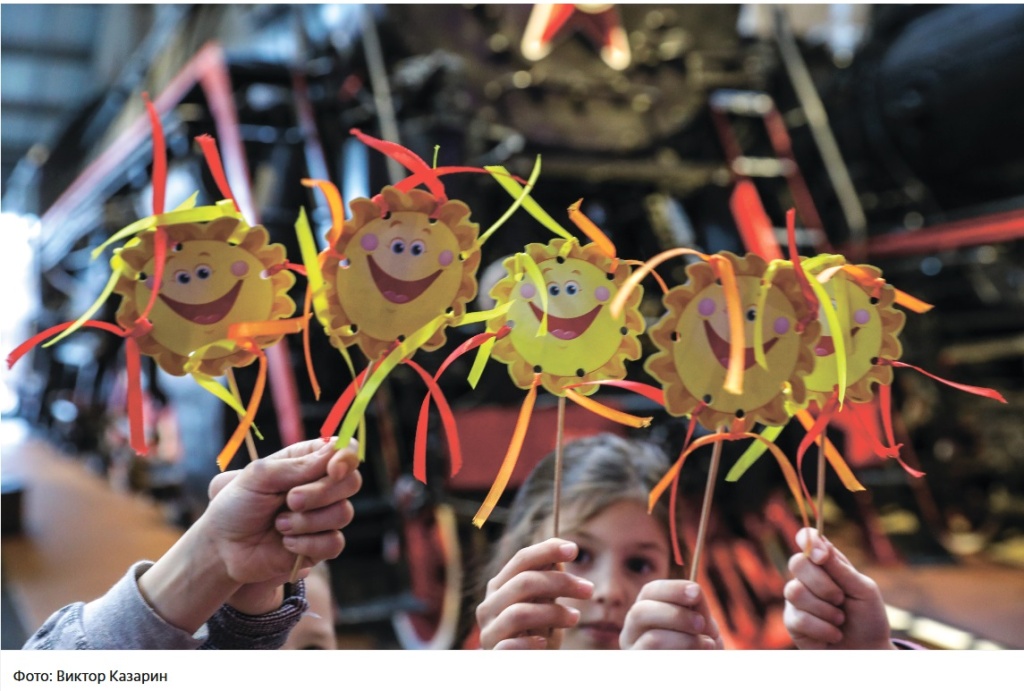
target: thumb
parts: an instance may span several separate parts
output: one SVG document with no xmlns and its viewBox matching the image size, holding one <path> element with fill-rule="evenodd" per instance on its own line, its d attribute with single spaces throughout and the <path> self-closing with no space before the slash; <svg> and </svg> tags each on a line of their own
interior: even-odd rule
<svg viewBox="0 0 1024 691">
<path fill-rule="evenodd" d="M 857 570 L 843 553 L 832 544 L 828 543 L 830 550 L 830 556 L 822 565 L 826 572 L 847 595 L 854 599 L 866 599 L 875 595 L 876 589 L 875 582 Z"/>
<path fill-rule="evenodd" d="M 220 473 L 214 476 L 211 481 L 208 488 L 208 498 L 211 500 L 225 488 L 242 470 L 234 470 Z"/>
<path fill-rule="evenodd" d="M 333 446 L 337 441 L 337 437 L 331 437 L 326 439 L 321 438 L 315 439 L 311 439 L 297 442 L 277 451 L 265 458 L 269 459 L 294 459 L 306 456 L 322 449 L 326 446 Z"/>
<path fill-rule="evenodd" d="M 294 487 L 314 481 L 325 475 L 329 459 L 336 453 L 332 443 L 312 440 L 292 445 L 270 456 L 256 460 L 241 470 L 238 480 L 247 490 L 267 494 L 278 494 L 287 492 Z"/>
</svg>

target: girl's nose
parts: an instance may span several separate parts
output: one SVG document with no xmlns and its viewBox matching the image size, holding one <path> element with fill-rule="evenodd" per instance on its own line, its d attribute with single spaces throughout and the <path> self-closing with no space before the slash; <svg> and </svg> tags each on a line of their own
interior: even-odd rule
<svg viewBox="0 0 1024 691">
<path fill-rule="evenodd" d="M 622 606 L 626 604 L 628 587 L 627 580 L 622 573 L 611 565 L 601 567 L 599 574 L 595 574 L 593 579 L 595 586 L 593 598 L 595 602 L 611 606 Z"/>
</svg>

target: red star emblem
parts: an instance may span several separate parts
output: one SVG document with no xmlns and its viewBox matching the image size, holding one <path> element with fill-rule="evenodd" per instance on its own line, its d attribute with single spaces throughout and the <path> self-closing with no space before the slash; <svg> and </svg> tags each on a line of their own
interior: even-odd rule
<svg viewBox="0 0 1024 691">
<path fill-rule="evenodd" d="M 580 31 L 598 48 L 602 59 L 612 69 L 623 70 L 631 64 L 631 53 L 625 31 L 617 8 L 611 4 L 534 4 L 521 42 L 521 52 L 528 60 L 537 61 L 545 57 L 551 52 L 554 39 L 564 33 Z"/>
</svg>

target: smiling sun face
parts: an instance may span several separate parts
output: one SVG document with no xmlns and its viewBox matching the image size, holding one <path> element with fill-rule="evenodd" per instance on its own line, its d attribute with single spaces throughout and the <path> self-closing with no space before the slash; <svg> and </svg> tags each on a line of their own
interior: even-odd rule
<svg viewBox="0 0 1024 691">
<path fill-rule="evenodd" d="M 229 242 L 238 227 L 239 220 L 225 217 L 206 223 L 186 223 L 166 227 L 168 249 L 161 288 L 149 318 L 153 326 L 151 331 L 139 339 L 140 351 L 155 358 L 162 369 L 174 375 L 182 375 L 190 353 L 203 346 L 228 337 L 228 328 L 235 323 L 267 321 L 291 317 L 296 305 L 287 294 L 295 279 L 290 271 L 276 271 L 265 277 L 264 271 L 285 263 L 285 251 L 281 244 L 268 245 L 269 235 L 262 226 L 255 226 L 246 231 L 238 243 Z M 147 233 L 130 241 L 118 255 L 128 265 L 114 289 L 123 298 L 115 318 L 122 327 L 130 329 L 149 301 L 155 273 L 154 233 Z M 228 368 L 249 365 L 256 356 L 243 349 L 214 348 L 209 351 L 199 367 L 200 372 L 214 376 L 222 375 Z M 279 335 L 254 338 L 260 348 L 266 348 L 281 339 Z"/>
<path fill-rule="evenodd" d="M 905 323 L 905 314 L 894 308 L 895 290 L 889 283 L 884 285 L 877 299 L 866 289 L 844 271 L 839 271 L 823 285 L 836 307 L 837 282 L 841 281 L 849 302 L 845 315 L 837 308 L 838 321 L 846 331 L 847 400 L 860 403 L 869 401 L 873 397 L 872 382 L 890 384 L 892 380 L 892 366 L 879 362 L 879 359 L 895 360 L 901 356 L 902 348 L 898 337 Z M 829 396 L 838 382 L 838 364 L 835 354 L 835 337 L 823 315 L 819 310 L 822 335 L 814 348 L 815 358 L 814 369 L 805 379 L 810 395 L 821 402 Z M 874 279 L 882 278 L 881 270 L 868 265 L 857 265 Z"/>
<path fill-rule="evenodd" d="M 519 270 L 519 259 L 512 257 L 504 261 L 508 275 L 495 285 L 490 294 L 500 305 L 510 303 L 509 312 L 488 322 L 488 330 L 495 331 L 505 325 L 511 328 L 510 334 L 495 343 L 492 357 L 508 365 L 510 377 L 520 388 L 529 388 L 538 372 L 542 386 L 555 395 L 565 395 L 564 387 L 569 384 L 606 379 L 622 379 L 626 374 L 624 359 L 635 360 L 642 355 L 638 337 L 645 327 L 637 307 L 643 294 L 639 288 L 633 292 L 621 316 L 615 319 L 609 312 L 609 302 L 631 271 L 621 262 L 612 274 L 613 261 L 593 244 L 581 247 L 575 240 L 554 239 L 547 245 L 532 243 L 524 251 L 536 264 L 545 283 L 539 287 L 527 272 Z M 547 329 L 538 335 L 545 308 L 540 291 L 546 294 Z M 581 395 L 593 393 L 598 386 L 576 388 Z M 571 242 L 567 252 L 564 246 Z"/>
<path fill-rule="evenodd" d="M 724 291 L 708 262 L 687 266 L 688 282 L 669 291 L 662 299 L 668 311 L 650 331 L 650 337 L 659 350 L 645 362 L 645 369 L 663 385 L 667 412 L 677 416 L 690 415 L 702 402 L 706 405 L 698 415 L 700 423 L 712 430 L 738 417 L 774 425 L 784 424 L 788 417 L 785 407 L 787 397 L 801 404 L 806 396 L 802 377 L 814 367 L 811 347 L 820 332 L 817 323 L 812 320 L 802 334 L 797 332 L 796 325 L 809 314 L 791 267 L 783 267 L 775 273 L 767 294 L 761 336 L 768 369 L 756 364 L 754 352 L 754 331 L 760 284 L 767 266 L 763 259 L 753 253 L 741 258 L 727 252 L 721 252 L 734 266 L 743 314 L 745 344 L 743 388 L 739 395 L 723 389 L 729 360 L 730 333 Z"/>
<path fill-rule="evenodd" d="M 435 196 L 417 188 L 405 193 L 393 187 L 385 187 L 381 194 L 383 205 L 364 198 L 354 199 L 350 205 L 352 216 L 332 252 L 328 252 L 323 269 L 328 307 L 327 328 L 332 344 L 339 349 L 356 343 L 368 358 L 375 359 L 384 354 L 396 340 L 409 335 L 439 316 L 447 314 L 456 319 L 464 314 L 466 303 L 475 297 L 477 290 L 476 271 L 481 260 L 477 243 L 478 225 L 469 221 L 470 210 L 463 202 L 450 200 L 438 207 Z M 421 347 L 429 351 L 439 348 L 447 340 L 443 326 Z"/>
</svg>

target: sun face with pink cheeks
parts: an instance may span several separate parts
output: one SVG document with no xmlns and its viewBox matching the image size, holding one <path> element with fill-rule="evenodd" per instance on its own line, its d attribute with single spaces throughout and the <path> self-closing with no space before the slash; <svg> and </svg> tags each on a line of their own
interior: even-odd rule
<svg viewBox="0 0 1024 691">
<path fill-rule="evenodd" d="M 332 344 L 340 349 L 356 343 L 368 358 L 375 359 L 387 352 L 395 342 L 411 334 L 439 316 L 447 314 L 455 318 L 464 315 L 466 303 L 474 298 L 477 290 L 476 271 L 479 265 L 478 225 L 469 221 L 470 209 L 463 203 L 452 199 L 438 206 L 436 198 L 426 191 L 414 189 L 406 193 L 393 187 L 385 187 L 378 201 L 361 198 L 351 201 L 352 218 L 345 222 L 344 230 L 332 251 L 327 252 L 323 268 L 328 308 L 327 328 Z M 422 347 L 426 350 L 434 350 L 444 344 L 446 325 L 442 325 Z"/>
<path fill-rule="evenodd" d="M 291 317 L 296 306 L 287 293 L 295 281 L 290 271 L 267 271 L 285 263 L 284 246 L 270 243 L 267 231 L 259 225 L 240 232 L 238 219 L 225 217 L 206 223 L 185 223 L 165 227 L 168 248 L 161 287 L 149 317 L 154 328 L 138 340 L 141 352 L 154 357 L 161 368 L 174 375 L 184 375 L 184 365 L 192 352 L 211 343 L 225 339 L 232 324 L 267 321 Z M 155 276 L 154 233 L 147 233 L 130 241 L 118 254 L 126 267 L 114 290 L 123 297 L 116 318 L 121 327 L 130 329 L 149 301 Z M 256 356 L 243 349 L 218 348 L 209 349 L 198 370 L 212 376 L 220 376 L 229 367 L 240 367 L 251 363 Z M 267 336 L 254 339 L 261 348 L 277 343 L 281 336 Z"/>
<path fill-rule="evenodd" d="M 522 257 L 507 258 L 505 265 L 508 275 L 494 286 L 491 293 L 499 304 L 510 304 L 507 313 L 488 322 L 488 329 L 494 331 L 507 324 L 512 330 L 495 344 L 492 356 L 507 365 L 513 381 L 522 388 L 530 388 L 536 373 L 540 375 L 541 385 L 555 395 L 564 395 L 565 385 L 604 379 L 620 379 L 626 376 L 624 361 L 638 359 L 642 353 L 638 338 L 645 325 L 637 307 L 642 296 L 640 290 L 635 291 L 621 316 L 616 318 L 611 315 L 608 303 L 631 272 L 622 262 L 612 271 L 613 261 L 592 244 L 582 247 L 574 240 L 555 239 L 547 245 L 536 243 L 527 246 L 524 254 L 532 259 L 543 278 L 543 285 L 538 285 L 530 274 L 522 269 Z M 576 388 L 577 393 L 588 396 L 597 386 Z M 546 314 L 546 330 L 541 333 L 541 323 Z"/>
<path fill-rule="evenodd" d="M 873 398 L 872 383 L 890 384 L 892 380 L 892 367 L 880 361 L 900 358 L 902 348 L 898 337 L 905 323 L 905 314 L 894 308 L 895 290 L 889 283 L 883 286 L 877 299 L 845 271 L 838 271 L 823 285 L 837 310 L 838 320 L 845 332 L 847 380 L 846 399 L 855 402 L 866 402 Z M 835 353 L 835 337 L 819 308 L 819 320 L 823 333 L 814 348 L 815 357 L 814 368 L 805 379 L 810 395 L 820 401 L 826 400 L 838 383 L 838 363 Z M 846 294 L 848 303 L 845 313 L 840 312 L 836 296 L 840 283 Z M 874 279 L 882 278 L 881 270 L 868 265 L 857 265 Z"/>
<path fill-rule="evenodd" d="M 777 270 L 768 289 L 760 336 L 768 368 L 756 363 L 754 345 L 759 290 L 767 265 L 758 255 L 749 254 L 742 258 L 727 252 L 721 252 L 733 265 L 743 314 L 745 351 L 742 393 L 732 393 L 724 390 L 730 354 L 730 330 L 724 290 L 709 263 L 696 263 L 687 267 L 688 282 L 669 291 L 662 299 L 668 311 L 649 333 L 659 351 L 646 360 L 645 369 L 663 385 L 668 413 L 678 416 L 691 414 L 702 402 L 705 406 L 697 416 L 702 425 L 712 429 L 739 418 L 771 424 L 782 424 L 789 418 L 785 406 L 787 398 L 801 404 L 805 399 L 803 377 L 813 366 L 811 346 L 818 336 L 819 327 L 813 320 L 801 334 L 796 327 L 809 313 L 791 267 Z"/>
</svg>

